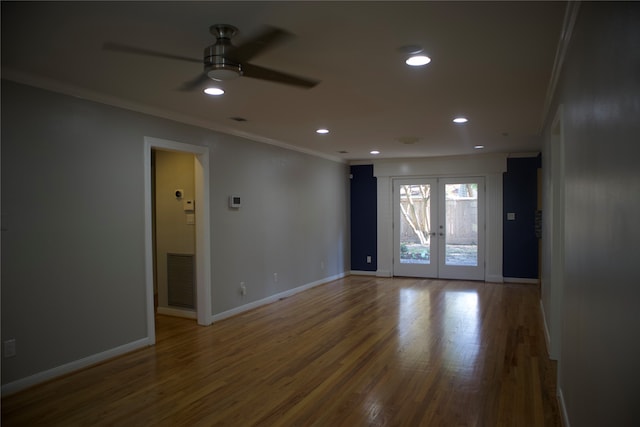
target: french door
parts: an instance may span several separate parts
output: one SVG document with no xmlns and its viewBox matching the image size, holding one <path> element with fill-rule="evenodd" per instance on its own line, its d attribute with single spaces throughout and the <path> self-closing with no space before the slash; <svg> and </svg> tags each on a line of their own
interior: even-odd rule
<svg viewBox="0 0 640 427">
<path fill-rule="evenodd" d="M 393 275 L 400 276 L 480 280 L 484 280 L 484 231 L 485 227 L 484 210 L 484 179 L 480 177 L 466 178 L 426 178 L 394 179 L 393 184 L 394 210 L 394 250 Z"/>
</svg>

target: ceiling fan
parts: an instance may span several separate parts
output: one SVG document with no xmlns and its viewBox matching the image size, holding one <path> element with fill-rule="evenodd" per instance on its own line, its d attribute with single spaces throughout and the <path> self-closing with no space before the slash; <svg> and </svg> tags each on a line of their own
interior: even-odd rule
<svg viewBox="0 0 640 427">
<path fill-rule="evenodd" d="M 209 80 L 220 81 L 228 80 L 242 76 L 290 85 L 305 88 L 311 88 L 317 85 L 319 81 L 286 73 L 252 64 L 248 62 L 252 58 L 277 45 L 292 36 L 288 31 L 273 27 L 267 27 L 241 45 L 235 46 L 231 44 L 231 39 L 239 32 L 236 27 L 224 24 L 217 24 L 210 27 L 210 31 L 216 38 L 216 43 L 204 49 L 204 59 L 199 59 L 166 53 L 112 42 L 108 42 L 103 45 L 103 49 L 107 50 L 201 63 L 204 63 L 204 71 L 194 79 L 186 82 L 181 86 L 181 90 L 192 90 L 201 86 Z"/>
</svg>

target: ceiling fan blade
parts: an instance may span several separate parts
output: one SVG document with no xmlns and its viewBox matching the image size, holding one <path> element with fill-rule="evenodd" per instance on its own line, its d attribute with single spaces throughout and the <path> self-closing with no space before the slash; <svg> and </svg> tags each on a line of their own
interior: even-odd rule
<svg viewBox="0 0 640 427">
<path fill-rule="evenodd" d="M 138 47 L 112 42 L 107 42 L 103 44 L 103 50 L 107 50 L 135 54 L 150 56 L 168 59 L 173 59 L 186 61 L 198 63 L 202 64 L 204 60 L 199 59 L 165 53 Z"/>
<path fill-rule="evenodd" d="M 320 83 L 320 80 L 315 80 L 304 77 L 294 76 L 293 74 L 289 74 L 256 65 L 250 64 L 242 64 L 242 75 L 245 77 L 250 77 L 255 79 L 266 80 L 273 82 L 306 88 L 309 89 Z"/>
<path fill-rule="evenodd" d="M 261 53 L 283 42 L 294 35 L 282 29 L 271 27 L 267 27 L 244 43 L 230 48 L 225 54 L 228 58 L 238 63 L 243 63 L 251 59 Z"/>
<path fill-rule="evenodd" d="M 204 83 L 212 81 L 207 75 L 203 73 L 195 78 L 184 83 L 180 87 L 180 91 L 191 91 L 199 88 L 204 85 Z"/>
<path fill-rule="evenodd" d="M 253 78 L 264 80 L 296 86 L 304 88 L 311 88 L 317 85 L 321 81 L 293 75 L 267 68 L 247 63 L 242 64 L 243 76 Z"/>
</svg>

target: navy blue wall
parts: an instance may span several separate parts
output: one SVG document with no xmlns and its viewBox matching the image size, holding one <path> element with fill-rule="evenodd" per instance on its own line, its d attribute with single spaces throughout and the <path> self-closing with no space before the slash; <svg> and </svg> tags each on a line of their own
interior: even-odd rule
<svg viewBox="0 0 640 427">
<path fill-rule="evenodd" d="M 508 158 L 507 163 L 507 171 L 503 176 L 503 276 L 510 278 L 523 278 L 538 279 L 538 264 L 539 260 L 538 241 L 535 231 L 535 215 L 537 208 L 537 193 L 538 189 L 537 176 L 537 170 L 540 166 L 540 156 L 528 158 Z M 515 220 L 507 220 L 507 213 L 515 213 Z"/>
<path fill-rule="evenodd" d="M 507 171 L 503 176 L 503 277 L 538 279 L 538 241 L 535 231 L 535 215 L 537 207 L 537 170 L 540 166 L 540 158 L 510 158 L 507 162 Z M 377 183 L 373 173 L 373 165 L 353 165 L 351 169 L 350 207 L 351 233 L 351 270 L 362 271 L 377 271 Z M 507 213 L 515 213 L 516 219 L 512 221 L 507 220 Z M 367 256 L 371 256 L 372 262 L 366 263 Z"/>
<path fill-rule="evenodd" d="M 373 175 L 373 165 L 351 165 L 350 208 L 351 234 L 351 270 L 364 271 L 377 271 L 377 184 L 376 179 Z M 367 263 L 367 256 L 371 256 L 371 263 Z"/>
</svg>

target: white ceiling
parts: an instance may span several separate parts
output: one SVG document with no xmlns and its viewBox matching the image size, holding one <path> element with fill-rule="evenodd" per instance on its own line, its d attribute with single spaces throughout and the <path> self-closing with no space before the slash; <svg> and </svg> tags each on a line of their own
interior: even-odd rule
<svg viewBox="0 0 640 427">
<path fill-rule="evenodd" d="M 565 9 L 565 2 L 149 2 L 2 2 L 2 77 L 69 91 L 159 114 L 260 140 L 283 144 L 345 160 L 370 159 L 372 148 L 382 151 L 378 158 L 478 154 L 473 145 L 485 145 L 483 152 L 521 153 L 541 150 L 538 136 Z M 203 71 L 199 64 L 102 50 L 104 42 L 115 42 L 200 59 L 204 48 L 215 41 L 208 28 L 221 22 L 240 28 L 235 44 L 260 30 L 265 24 L 291 31 L 296 37 L 254 58 L 251 63 L 321 80 L 316 88 L 304 89 L 244 77 L 221 83 L 226 92 L 222 97 L 208 97 L 199 91 L 185 92 L 177 88 Z M 418 68 L 407 67 L 399 47 L 419 44 L 432 59 L 431 64 Z M 467 125 L 455 125 L 450 121 L 459 114 L 471 119 Z M 331 129 L 327 136 L 314 133 L 319 126 Z M 229 117 L 244 117 L 247 122 L 235 122 Z"/>
</svg>

